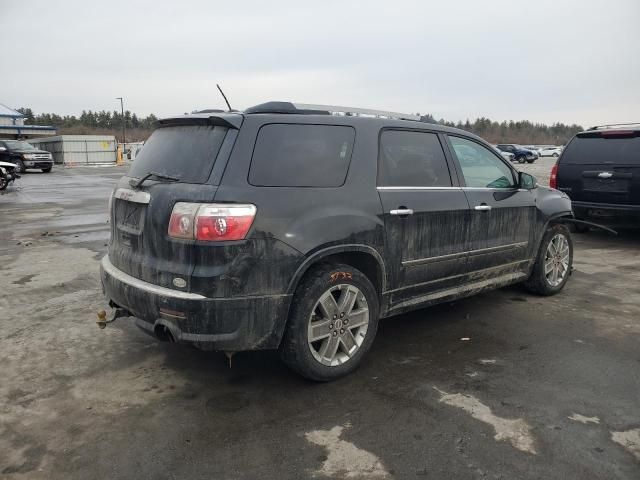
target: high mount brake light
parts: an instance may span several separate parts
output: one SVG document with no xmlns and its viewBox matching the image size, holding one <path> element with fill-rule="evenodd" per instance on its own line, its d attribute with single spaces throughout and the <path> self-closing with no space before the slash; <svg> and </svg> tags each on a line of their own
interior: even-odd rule
<svg viewBox="0 0 640 480">
<path fill-rule="evenodd" d="M 245 238 L 252 224 L 256 214 L 256 207 L 251 204 L 207 204 L 179 202 L 174 206 L 169 223 L 168 233 L 170 237 L 176 238 L 191 239 L 206 241 L 222 241 L 241 240 Z"/>
<path fill-rule="evenodd" d="M 549 183 L 550 187 L 556 189 L 557 187 L 557 177 L 558 163 L 554 164 L 551 171 Z"/>
</svg>

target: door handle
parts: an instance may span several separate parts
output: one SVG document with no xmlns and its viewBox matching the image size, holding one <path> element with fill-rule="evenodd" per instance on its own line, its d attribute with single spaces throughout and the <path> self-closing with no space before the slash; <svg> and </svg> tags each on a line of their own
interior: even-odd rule
<svg viewBox="0 0 640 480">
<path fill-rule="evenodd" d="M 390 210 L 390 214 L 393 215 L 402 216 L 411 215 L 415 212 L 411 209 L 405 208 L 398 208 L 400 209 L 396 209 Z"/>
<path fill-rule="evenodd" d="M 473 208 L 477 211 L 489 211 L 493 208 L 489 205 L 483 204 L 482 205 L 478 205 Z"/>
</svg>

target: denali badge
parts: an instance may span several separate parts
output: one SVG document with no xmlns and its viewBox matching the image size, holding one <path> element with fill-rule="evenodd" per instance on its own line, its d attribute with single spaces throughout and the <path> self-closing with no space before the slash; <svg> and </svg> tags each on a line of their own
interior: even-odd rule
<svg viewBox="0 0 640 480">
<path fill-rule="evenodd" d="M 613 173 L 607 172 L 602 172 L 598 174 L 598 177 L 601 178 L 605 179 L 610 178 L 613 176 Z"/>
</svg>

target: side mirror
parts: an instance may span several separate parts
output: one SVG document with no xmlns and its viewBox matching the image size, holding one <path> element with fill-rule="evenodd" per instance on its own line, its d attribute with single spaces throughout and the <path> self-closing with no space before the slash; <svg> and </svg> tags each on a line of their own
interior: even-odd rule
<svg viewBox="0 0 640 480">
<path fill-rule="evenodd" d="M 533 176 L 527 173 L 523 172 L 519 172 L 519 188 L 530 190 L 534 189 L 538 186 L 537 179 Z"/>
</svg>

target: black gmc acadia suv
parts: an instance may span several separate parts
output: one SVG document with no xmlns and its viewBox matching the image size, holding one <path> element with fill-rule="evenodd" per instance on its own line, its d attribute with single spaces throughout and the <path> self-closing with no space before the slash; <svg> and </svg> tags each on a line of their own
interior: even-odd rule
<svg viewBox="0 0 640 480">
<path fill-rule="evenodd" d="M 573 244 L 563 219 L 573 215 L 568 195 L 536 184 L 534 177 L 517 171 L 485 141 L 464 131 L 417 121 L 409 115 L 272 101 L 238 113 L 196 114 L 161 120 L 127 175 L 119 181 L 110 200 L 111 240 L 100 269 L 104 292 L 117 317 L 132 315 L 138 326 L 163 340 L 190 342 L 202 348 L 233 352 L 256 349 L 279 349 L 285 362 L 299 373 L 316 381 L 331 380 L 352 371 L 372 345 L 380 318 L 519 282 L 541 295 L 557 294 L 568 280 L 572 268 Z"/>
<path fill-rule="evenodd" d="M 551 172 L 550 185 L 568 194 L 572 201 L 576 218 L 613 226 L 640 227 L 640 123 L 598 126 L 577 134 L 566 147 Z M 577 230 L 585 230 L 590 227 L 577 224 Z"/>
</svg>

